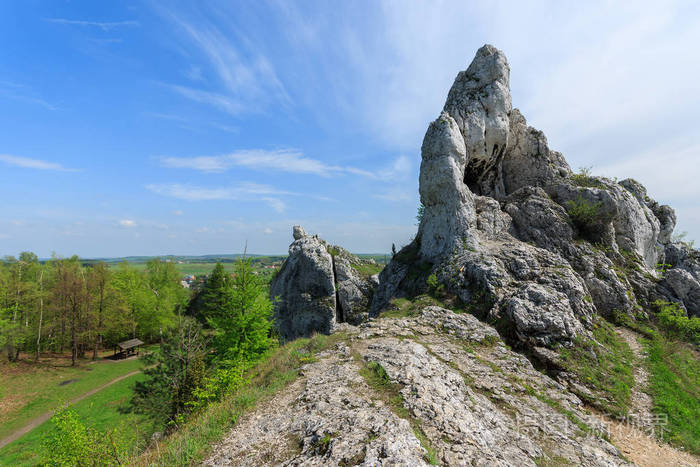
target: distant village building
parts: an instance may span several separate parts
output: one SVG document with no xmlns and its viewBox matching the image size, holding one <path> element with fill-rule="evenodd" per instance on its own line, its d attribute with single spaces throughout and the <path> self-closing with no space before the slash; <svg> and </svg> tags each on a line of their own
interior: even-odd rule
<svg viewBox="0 0 700 467">
<path fill-rule="evenodd" d="M 196 276 L 191 274 L 190 275 L 186 275 L 181 281 L 181 285 L 185 288 L 190 288 L 192 285 L 196 280 Z"/>
</svg>

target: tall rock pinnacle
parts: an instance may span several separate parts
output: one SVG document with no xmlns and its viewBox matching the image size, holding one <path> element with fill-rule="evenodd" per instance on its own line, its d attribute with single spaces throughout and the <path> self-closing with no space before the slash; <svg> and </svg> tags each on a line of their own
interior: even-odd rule
<svg viewBox="0 0 700 467">
<path fill-rule="evenodd" d="M 485 45 L 479 49 L 467 70 L 459 73 L 448 95 L 444 109 L 456 122 L 464 139 L 468 158 L 468 173 L 479 174 L 485 172 L 487 167 L 494 165 L 503 155 L 508 144 L 509 132 L 509 117 L 512 107 L 509 85 L 510 68 L 504 53 L 490 45 Z"/>
<path fill-rule="evenodd" d="M 606 316 L 631 312 L 664 297 L 682 302 L 690 310 L 700 309 L 693 290 L 700 290 L 700 269 L 680 259 L 692 256 L 668 245 L 675 222 L 674 211 L 653 201 L 640 184 L 632 180 L 616 181 L 583 173 L 574 175 L 561 153 L 550 150 L 543 132 L 528 126 L 522 114 L 512 106 L 509 87 L 510 69 L 504 53 L 489 44 L 480 48 L 469 67 L 457 75 L 440 116 L 428 126 L 422 145 L 419 190 L 424 209 L 417 235 L 411 244 L 403 248 L 383 271 L 373 299 L 371 314 L 376 315 L 395 297 L 425 293 L 427 275 L 435 275 L 445 288 L 473 308 L 481 309 L 485 318 L 505 323 L 507 333 L 518 340 L 539 346 L 570 345 L 575 337 L 589 334 L 596 313 Z M 658 282 L 657 264 L 669 253 L 684 271 L 670 272 L 664 282 Z M 621 264 L 628 272 L 619 274 Z"/>
</svg>

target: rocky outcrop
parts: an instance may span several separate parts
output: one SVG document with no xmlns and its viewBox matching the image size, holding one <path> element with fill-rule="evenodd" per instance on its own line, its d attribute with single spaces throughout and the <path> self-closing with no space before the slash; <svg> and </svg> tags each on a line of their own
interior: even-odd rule
<svg viewBox="0 0 700 467">
<path fill-rule="evenodd" d="M 630 465 L 604 437 L 606 430 L 601 420 L 586 413 L 581 400 L 556 381 L 536 370 L 526 358 L 510 350 L 491 327 L 472 316 L 429 305 L 417 317 L 373 320 L 357 328 L 346 328 L 347 335 L 335 348 L 318 355 L 315 362 L 301 367 L 301 378 L 256 411 L 242 419 L 232 431 L 214 450 L 204 465 L 300 465 L 423 466 L 429 463 L 457 466 L 467 465 L 526 466 L 547 465 L 618 466 Z"/>
<path fill-rule="evenodd" d="M 300 379 L 239 423 L 214 452 L 205 465 L 440 465 L 519 466 L 552 465 L 613 466 L 631 465 L 608 440 L 603 423 L 588 412 L 580 397 L 598 408 L 606 408 L 605 392 L 580 376 L 575 363 L 591 355 L 590 367 L 602 366 L 607 359 L 628 357 L 606 348 L 605 322 L 596 315 L 618 318 L 620 313 L 638 314 L 657 300 L 676 301 L 691 314 L 700 314 L 700 252 L 671 239 L 676 220 L 674 210 L 651 199 L 642 185 L 631 179 L 619 181 L 572 172 L 562 154 L 549 149 L 545 135 L 532 127 L 511 103 L 508 62 L 502 52 L 486 44 L 466 70 L 459 73 L 438 118 L 429 125 L 422 145 L 419 189 L 424 211 L 415 239 L 395 255 L 376 280 L 357 273 L 359 259 L 296 226 L 289 255 L 271 288 L 282 338 L 336 331 L 337 345 L 300 369 Z M 413 298 L 430 292 L 403 309 L 394 298 Z M 459 305 L 452 310 L 422 302 L 426 297 L 435 303 Z"/>
<path fill-rule="evenodd" d="M 610 316 L 619 313 L 629 313 L 660 298 L 683 302 L 688 310 L 696 310 L 698 277 L 683 254 L 670 252 L 683 271 L 670 272 L 663 283 L 657 266 L 665 262 L 676 218 L 673 210 L 652 200 L 642 185 L 630 179 L 619 182 L 585 172 L 574 174 L 561 153 L 549 149 L 544 133 L 528 126 L 522 114 L 512 107 L 509 85 L 510 68 L 503 53 L 489 44 L 481 48 L 468 68 L 458 74 L 439 117 L 431 123 L 423 140 L 419 190 L 424 211 L 415 240 L 396 255 L 382 273 L 372 305 L 372 315 L 377 316 L 393 297 L 412 296 L 426 291 L 426 277 L 434 273 L 448 290 L 482 312 L 483 318 L 500 323 L 502 330 L 519 342 L 545 346 L 570 345 L 577 336 L 588 336 L 594 313 Z"/>
<path fill-rule="evenodd" d="M 330 334 L 338 323 L 347 322 L 353 324 L 358 324 L 367 318 L 374 285 L 372 280 L 362 277 L 355 268 L 364 262 L 340 247 L 331 245 L 315 235 L 307 235 L 301 226 L 293 226 L 293 241 L 289 248 L 289 255 L 271 283 L 270 294 L 275 306 L 275 320 L 279 334 L 285 341 L 318 333 Z"/>
</svg>

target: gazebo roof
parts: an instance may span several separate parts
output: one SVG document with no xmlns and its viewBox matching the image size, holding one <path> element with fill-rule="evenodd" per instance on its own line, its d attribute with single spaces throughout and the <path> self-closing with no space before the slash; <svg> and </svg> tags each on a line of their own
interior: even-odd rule
<svg viewBox="0 0 700 467">
<path fill-rule="evenodd" d="M 125 341 L 124 341 L 118 344 L 118 347 L 122 350 L 126 350 L 144 344 L 142 341 L 137 338 L 135 338 Z"/>
</svg>

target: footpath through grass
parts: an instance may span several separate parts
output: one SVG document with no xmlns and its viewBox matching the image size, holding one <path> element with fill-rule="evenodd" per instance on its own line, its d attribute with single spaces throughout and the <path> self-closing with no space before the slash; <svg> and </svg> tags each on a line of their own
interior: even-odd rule
<svg viewBox="0 0 700 467">
<path fill-rule="evenodd" d="M 151 448 L 140 457 L 132 460 L 133 465 L 164 466 L 187 466 L 197 464 L 203 460 L 209 452 L 213 444 L 222 439 L 244 414 L 254 410 L 256 406 L 286 387 L 299 377 L 299 370 L 302 365 L 315 361 L 315 354 L 330 347 L 348 338 L 343 332 L 328 336 L 319 334 L 311 338 L 298 339 L 274 350 L 252 370 L 249 382 L 238 390 L 224 397 L 222 401 L 214 403 L 190 419 L 175 432 Z"/>
<path fill-rule="evenodd" d="M 598 397 L 592 399 L 586 398 L 584 394 L 579 394 L 582 398 L 613 416 L 624 416 L 629 408 L 631 389 L 635 385 L 633 371 L 636 359 L 632 350 L 624 340 L 616 334 L 612 325 L 603 319 L 599 319 L 595 324 L 593 332 L 594 340 L 578 339 L 572 348 L 561 348 L 559 352 L 566 370 L 576 375 L 580 382 L 593 391 Z"/>
<path fill-rule="evenodd" d="M 144 363 L 139 359 L 131 359 L 123 361 L 99 361 L 92 363 L 88 360 L 81 360 L 78 367 L 65 366 L 64 361 L 59 364 L 55 362 L 37 364 L 28 362 L 4 363 L 0 366 L 0 384 L 2 399 L 0 406 L 0 439 L 5 438 L 24 426 L 33 419 L 43 414 L 54 410 L 73 399 L 120 376 L 142 369 Z"/>
<path fill-rule="evenodd" d="M 121 439 L 129 446 L 129 450 L 135 455 L 143 448 L 153 432 L 154 428 L 152 422 L 143 416 L 130 413 L 124 414 L 119 411 L 119 407 L 128 403 L 131 396 L 134 383 L 143 378 L 143 373 L 126 378 L 70 407 L 76 411 L 82 421 L 94 428 L 103 431 L 116 428 Z M 47 421 L 11 444 L 0 450 L 0 466 L 21 466 L 38 465 L 42 463 L 43 456 L 42 441 L 54 428 L 51 422 Z"/>
<path fill-rule="evenodd" d="M 646 341 L 648 356 L 647 362 L 650 373 L 649 389 L 653 400 L 653 411 L 661 417 L 658 421 L 663 429 L 663 438 L 674 445 L 679 446 L 696 455 L 700 455 L 700 361 L 696 352 L 686 344 L 665 339 L 658 334 Z"/>
</svg>

